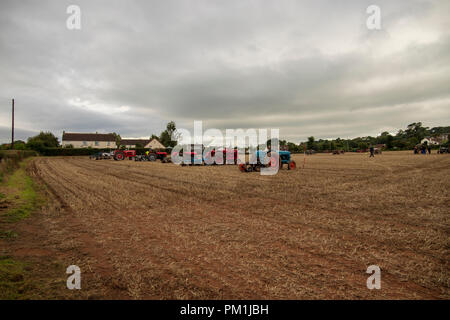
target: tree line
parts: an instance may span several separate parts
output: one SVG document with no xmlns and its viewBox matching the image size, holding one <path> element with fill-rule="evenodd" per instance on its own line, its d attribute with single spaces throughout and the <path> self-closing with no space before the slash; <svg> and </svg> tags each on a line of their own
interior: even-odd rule
<svg viewBox="0 0 450 320">
<path fill-rule="evenodd" d="M 416 122 L 408 125 L 405 130 L 400 129 L 394 136 L 387 132 L 382 132 L 379 136 L 373 137 L 369 136 L 350 139 L 321 139 L 317 140 L 312 136 L 306 141 L 298 144 L 284 140 L 279 140 L 280 147 L 289 149 L 292 152 L 303 152 L 305 149 L 317 151 L 317 152 L 338 150 L 353 151 L 359 149 L 363 150 L 369 148 L 371 145 L 384 144 L 386 150 L 410 150 L 420 143 L 423 138 L 429 136 L 435 136 L 446 133 L 450 133 L 450 126 L 429 128 L 423 126 L 421 122 Z M 52 132 L 41 132 L 35 136 L 28 138 L 27 142 L 18 140 L 14 142 L 14 149 L 19 150 L 30 150 L 41 151 L 45 149 L 61 147 L 59 140 Z M 161 143 L 167 147 L 174 147 L 177 142 L 170 139 L 176 131 L 176 125 L 173 120 L 166 124 L 166 129 L 161 132 L 159 136 L 152 134 L 150 139 L 157 138 Z M 117 146 L 120 147 L 121 136 L 115 133 Z M 0 149 L 4 150 L 10 148 L 10 144 L 2 144 Z M 441 145 L 448 146 L 448 140 Z"/>
<path fill-rule="evenodd" d="M 292 151 L 303 151 L 306 146 L 306 150 L 323 151 L 343 150 L 348 151 L 364 150 L 376 145 L 383 144 L 386 150 L 411 150 L 417 145 L 421 143 L 422 139 L 428 136 L 437 136 L 441 134 L 446 134 L 450 133 L 450 126 L 428 128 L 430 127 L 424 127 L 421 122 L 416 122 L 408 125 L 405 130 L 401 129 L 394 135 L 393 135 L 388 132 L 383 132 L 379 135 L 375 137 L 370 136 L 364 137 L 359 137 L 351 139 L 343 139 L 339 138 L 330 140 L 326 139 L 321 139 L 317 140 L 312 136 L 308 138 L 308 140 L 298 145 L 284 141 L 280 141 L 280 145 L 285 145 Z M 442 143 L 443 146 L 448 146 L 448 140 Z"/>
</svg>

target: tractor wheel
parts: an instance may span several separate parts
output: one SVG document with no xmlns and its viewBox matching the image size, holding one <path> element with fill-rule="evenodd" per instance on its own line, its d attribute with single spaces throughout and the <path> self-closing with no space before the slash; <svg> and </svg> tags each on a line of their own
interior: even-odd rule
<svg viewBox="0 0 450 320">
<path fill-rule="evenodd" d="M 114 160 L 119 161 L 124 160 L 125 158 L 125 156 L 123 152 L 117 152 L 114 156 Z"/>
<path fill-rule="evenodd" d="M 295 161 L 290 161 L 290 163 L 288 165 L 288 170 L 294 170 L 296 169 L 296 165 Z"/>
<path fill-rule="evenodd" d="M 239 165 L 239 170 L 242 172 L 247 172 L 246 164 L 242 163 Z"/>
<path fill-rule="evenodd" d="M 277 165 L 281 170 L 282 166 L 282 162 L 281 162 L 279 157 L 273 156 L 271 156 L 270 159 L 268 166 L 271 167 L 275 168 Z"/>
<path fill-rule="evenodd" d="M 157 158 L 155 154 L 150 154 L 149 157 L 149 161 L 156 161 L 156 157 Z"/>
</svg>

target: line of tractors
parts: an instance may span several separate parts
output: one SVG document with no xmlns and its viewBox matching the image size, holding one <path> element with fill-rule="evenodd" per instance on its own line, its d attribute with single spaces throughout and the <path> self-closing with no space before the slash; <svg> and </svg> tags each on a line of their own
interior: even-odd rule
<svg viewBox="0 0 450 320">
<path fill-rule="evenodd" d="M 159 160 L 164 163 L 169 161 L 168 160 L 167 152 L 163 152 L 151 150 L 147 151 L 146 153 L 141 155 L 137 155 L 136 150 L 117 150 L 110 152 L 98 152 L 90 156 L 90 159 L 100 160 L 107 159 L 113 159 L 117 161 L 126 160 L 124 159 L 139 161 L 154 161 Z"/>
<path fill-rule="evenodd" d="M 292 170 L 296 169 L 296 163 L 291 157 L 291 152 L 287 151 L 280 151 L 276 152 L 258 150 L 250 155 L 250 161 L 246 162 L 242 162 L 239 158 L 238 149 L 223 149 L 219 150 L 213 149 L 206 152 L 197 152 L 193 148 L 191 152 L 185 152 L 181 151 L 172 153 L 172 156 L 179 157 L 179 162 L 181 166 L 210 165 L 220 165 L 231 164 L 238 165 L 240 172 L 259 172 L 261 168 L 274 167 L 282 169 L 285 164 L 288 170 Z M 167 152 L 157 151 L 151 149 L 142 154 L 137 154 L 135 150 L 116 150 L 109 153 L 101 152 L 96 153 L 90 156 L 91 159 L 99 160 L 104 159 L 113 159 L 117 161 L 121 161 L 127 159 L 137 161 L 148 161 L 153 162 L 158 160 L 164 163 L 173 162 L 169 158 Z M 201 150 L 205 151 L 202 145 Z"/>
</svg>

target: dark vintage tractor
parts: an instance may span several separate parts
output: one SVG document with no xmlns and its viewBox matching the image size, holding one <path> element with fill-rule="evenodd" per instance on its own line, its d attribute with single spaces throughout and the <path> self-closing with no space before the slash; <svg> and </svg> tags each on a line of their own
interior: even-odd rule
<svg viewBox="0 0 450 320">
<path fill-rule="evenodd" d="M 146 154 L 136 156 L 135 160 L 138 161 L 154 161 L 159 160 L 163 163 L 164 163 L 168 162 L 167 153 L 168 152 L 162 152 L 153 150 L 149 150 Z"/>
<path fill-rule="evenodd" d="M 144 153 L 146 154 L 141 154 L 136 156 L 135 160 L 138 161 L 154 161 L 159 160 L 163 163 L 169 162 L 167 158 L 167 152 L 157 151 L 151 149 L 148 151 Z"/>
<path fill-rule="evenodd" d="M 159 160 L 163 163 L 169 162 L 168 161 L 167 154 L 167 152 L 155 151 L 151 150 L 153 151 L 150 151 L 147 157 L 148 157 L 149 161 L 154 161 Z"/>
<path fill-rule="evenodd" d="M 263 151 L 257 151 L 252 157 L 251 162 L 243 163 L 239 164 L 239 168 L 241 172 L 258 172 L 262 169 L 260 168 L 276 167 L 278 166 L 279 170 L 283 168 L 284 164 L 286 164 L 288 170 L 292 170 L 296 169 L 296 165 L 295 161 L 291 159 L 291 152 L 287 151 L 278 151 L 278 153 L 267 152 Z"/>
</svg>

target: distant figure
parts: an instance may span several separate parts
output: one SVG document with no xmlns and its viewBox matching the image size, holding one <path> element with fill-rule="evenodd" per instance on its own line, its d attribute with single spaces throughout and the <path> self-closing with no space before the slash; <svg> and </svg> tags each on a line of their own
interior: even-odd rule
<svg viewBox="0 0 450 320">
<path fill-rule="evenodd" d="M 426 155 L 426 146 L 424 145 L 422 145 L 421 149 L 421 153 L 424 155 Z"/>
<path fill-rule="evenodd" d="M 370 148 L 370 156 L 368 157 L 374 157 L 374 148 L 372 145 Z"/>
<path fill-rule="evenodd" d="M 432 147 L 428 146 L 428 153 L 431 154 L 431 148 Z"/>
<path fill-rule="evenodd" d="M 414 154 L 418 154 L 418 148 L 416 145 L 414 148 Z"/>
</svg>

